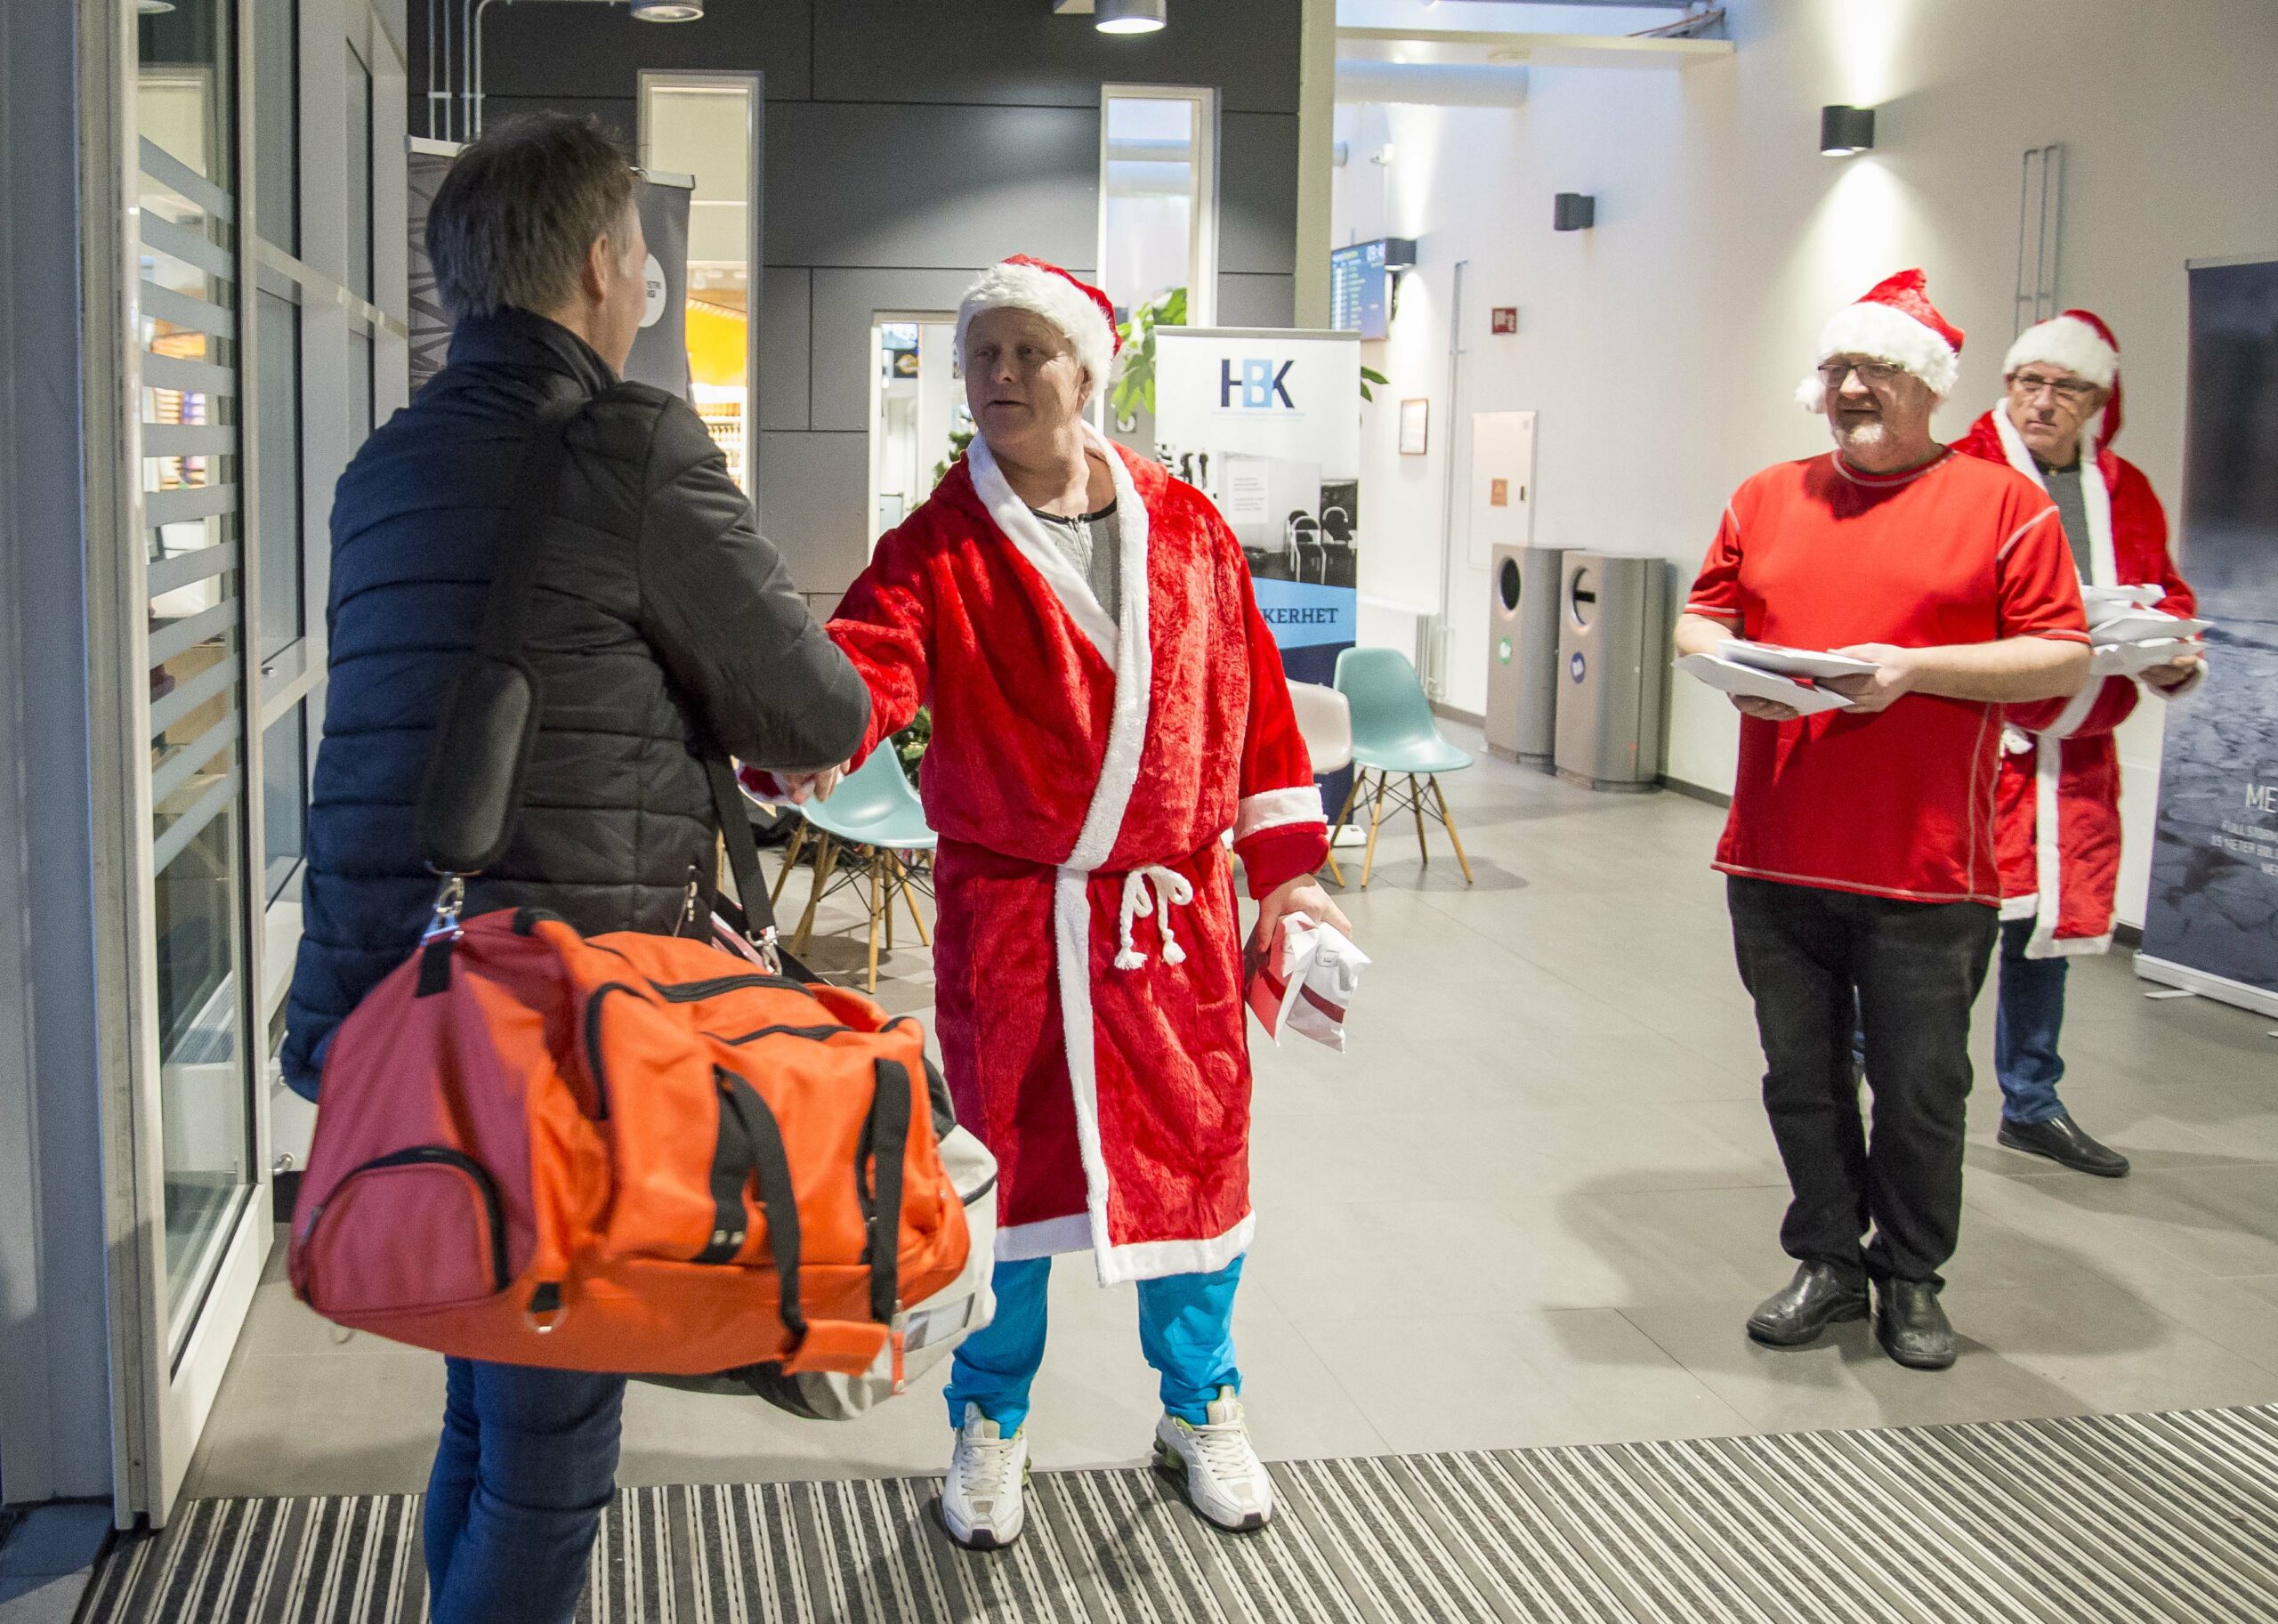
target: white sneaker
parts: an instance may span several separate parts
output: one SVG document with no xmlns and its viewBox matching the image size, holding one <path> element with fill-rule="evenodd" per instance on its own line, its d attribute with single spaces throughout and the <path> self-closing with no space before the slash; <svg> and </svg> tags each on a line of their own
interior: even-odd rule
<svg viewBox="0 0 2278 1624">
<path fill-rule="evenodd" d="M 975 1404 L 967 1403 L 941 1497 L 941 1514 L 946 1529 L 957 1544 L 976 1551 L 1000 1549 L 1012 1544 L 1022 1532 L 1025 1522 L 1024 1491 L 1029 1476 L 1029 1456 L 1024 1426 L 1006 1439 L 997 1424 L 984 1417 Z"/>
<path fill-rule="evenodd" d="M 1208 1421 L 1200 1426 L 1167 1413 L 1159 1423 L 1155 1443 L 1159 1466 L 1175 1473 L 1183 1471 L 1190 1503 L 1208 1520 L 1229 1531 L 1248 1531 L 1264 1527 L 1274 1512 L 1273 1482 L 1250 1443 L 1241 1406 L 1232 1387 L 1221 1387 L 1218 1398 L 1207 1407 Z"/>
</svg>

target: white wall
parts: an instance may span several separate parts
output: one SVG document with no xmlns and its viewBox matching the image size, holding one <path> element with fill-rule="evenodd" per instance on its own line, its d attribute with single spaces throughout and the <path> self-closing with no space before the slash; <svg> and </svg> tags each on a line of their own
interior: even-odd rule
<svg viewBox="0 0 2278 1624">
<path fill-rule="evenodd" d="M 1822 448 L 1824 425 L 1790 403 L 1823 318 L 1893 270 L 1919 263 L 1943 311 L 1970 332 L 1959 386 L 1937 425 L 1951 439 L 1994 398 L 2011 326 L 2022 150 L 2057 140 L 2068 148 L 2062 300 L 2098 310 L 2120 335 L 2129 402 L 2123 451 L 2142 464 L 2172 509 L 2179 505 L 2188 259 L 2278 250 L 2278 116 L 2268 86 L 2278 56 L 2278 8 L 2266 0 L 2072 0 L 2064 5 L 1924 0 L 1730 0 L 1733 57 L 1684 69 L 1533 68 L 1519 108 L 1339 107 L 1337 133 L 1351 158 L 1337 174 L 1336 241 L 1410 235 L 1420 240 L 1390 340 L 1364 347 L 1364 360 L 1394 380 L 1364 412 L 1368 539 L 1361 592 L 1427 609 L 1437 602 L 1444 456 L 1478 410 L 1531 408 L 1540 412 L 1535 538 L 1545 545 L 1668 556 L 1690 578 L 1733 487 L 1760 465 Z M 1666 769 L 1673 779 L 1728 792 L 1735 764 L 1736 717 L 1705 688 L 1676 684 Z M 2159 744 L 2156 705 L 2121 735 L 2129 836 L 2120 917 L 2140 922 Z M 1447 702 L 1474 711 L 1484 704 L 1486 575 L 1458 567 Z M 1834 101 L 1878 109 L 1877 150 L 1846 161 L 1817 155 L 1817 109 Z M 1460 423 L 1447 420 L 1448 300 L 1456 261 L 1467 260 Z M 1398 400 L 1417 394 L 1434 400 L 1433 455 L 1402 458 L 1393 449 Z M 1597 197 L 1594 230 L 1554 234 L 1550 200 L 1563 190 Z M 1488 311 L 1519 306 L 1518 335 L 1490 337 Z"/>
</svg>

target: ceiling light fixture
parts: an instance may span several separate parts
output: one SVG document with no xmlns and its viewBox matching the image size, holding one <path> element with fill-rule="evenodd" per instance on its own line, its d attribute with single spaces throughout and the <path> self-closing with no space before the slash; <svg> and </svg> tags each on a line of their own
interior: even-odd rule
<svg viewBox="0 0 2278 1624">
<path fill-rule="evenodd" d="M 657 23 L 678 23 L 702 20 L 705 14 L 704 0 L 630 0 L 630 12 L 635 20 Z"/>
<path fill-rule="evenodd" d="M 1875 143 L 1875 109 L 1842 105 L 1828 105 L 1822 109 L 1820 149 L 1823 156 L 1842 158 L 1873 149 Z"/>
<path fill-rule="evenodd" d="M 1112 34 L 1143 34 L 1161 30 L 1167 25 L 1167 0 L 1097 0 L 1095 28 L 1100 32 Z"/>
<path fill-rule="evenodd" d="M 143 16 L 149 16 L 168 13 L 176 10 L 173 0 L 137 0 L 137 13 Z"/>
</svg>

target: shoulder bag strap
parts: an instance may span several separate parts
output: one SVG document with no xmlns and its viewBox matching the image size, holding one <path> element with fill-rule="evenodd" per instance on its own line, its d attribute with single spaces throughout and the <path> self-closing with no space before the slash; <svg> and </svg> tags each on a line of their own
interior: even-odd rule
<svg viewBox="0 0 2278 1624">
<path fill-rule="evenodd" d="M 446 877 L 445 897 L 501 856 L 513 835 L 543 709 L 541 685 L 523 658 L 533 593 L 542 562 L 565 453 L 564 429 L 588 401 L 578 397 L 551 402 L 539 413 L 518 465 L 497 534 L 497 564 L 474 649 L 444 698 L 416 803 L 415 828 L 421 855 L 432 870 Z M 443 903 L 439 900 L 437 927 L 443 925 Z"/>
</svg>

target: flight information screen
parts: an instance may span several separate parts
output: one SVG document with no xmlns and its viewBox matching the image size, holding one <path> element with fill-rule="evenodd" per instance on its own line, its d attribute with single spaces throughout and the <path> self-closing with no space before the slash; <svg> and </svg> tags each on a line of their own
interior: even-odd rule
<svg viewBox="0 0 2278 1624">
<path fill-rule="evenodd" d="M 1357 332 L 1366 340 L 1382 340 L 1389 335 L 1392 272 L 1415 263 L 1413 240 L 1385 238 L 1332 250 L 1332 326 L 1338 330 Z"/>
</svg>

